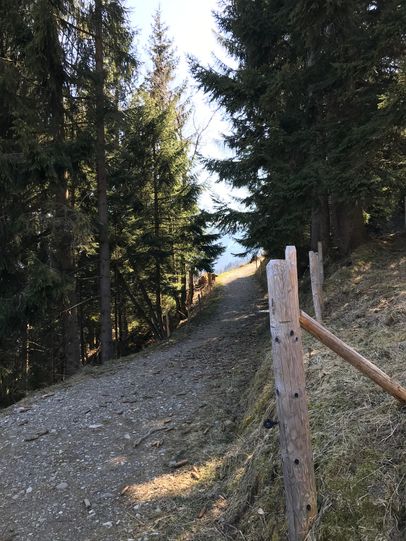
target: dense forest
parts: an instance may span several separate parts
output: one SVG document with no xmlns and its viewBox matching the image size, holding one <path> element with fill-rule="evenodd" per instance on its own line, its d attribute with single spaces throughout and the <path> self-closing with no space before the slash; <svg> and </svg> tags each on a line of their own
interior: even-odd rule
<svg viewBox="0 0 406 541">
<path fill-rule="evenodd" d="M 220 42 L 232 61 L 208 67 L 192 62 L 193 71 L 201 87 L 226 113 L 233 127 L 225 140 L 232 152 L 231 157 L 223 160 L 207 160 L 207 167 L 234 186 L 247 188 L 244 211 L 219 206 L 219 223 L 226 229 L 239 232 L 247 249 L 265 248 L 268 253 L 278 256 L 286 244 L 296 244 L 303 254 L 320 240 L 333 257 L 346 255 L 364 240 L 369 232 L 381 232 L 393 225 L 393 217 L 401 214 L 406 193 L 405 171 L 406 81 L 406 5 L 396 0 L 344 0 L 332 2 L 309 0 L 290 1 L 272 0 L 224 0 L 216 16 Z"/>
<path fill-rule="evenodd" d="M 222 250 L 217 235 L 210 232 L 208 215 L 198 209 L 199 186 L 193 172 L 194 139 L 184 134 L 191 108 L 185 87 L 176 85 L 176 54 L 159 10 L 154 18 L 150 40 L 148 72 L 143 74 L 134 46 L 134 34 L 128 23 L 124 2 L 97 0 L 77 2 L 73 0 L 0 0 L 0 294 L 0 403 L 5 406 L 23 395 L 27 390 L 65 378 L 89 362 L 104 362 L 164 337 L 163 312 L 172 311 L 175 321 L 186 317 L 195 272 L 212 270 L 212 263 Z"/>
<path fill-rule="evenodd" d="M 0 0 L 0 540 L 79 541 L 349 541 L 406 540 L 406 368 L 406 0 Z M 219 257 L 245 258 L 220 273 Z"/>
<path fill-rule="evenodd" d="M 330 257 L 345 256 L 371 233 L 386 230 L 401 216 L 405 194 L 405 124 L 406 116 L 405 5 L 395 0 L 343 0 L 339 2 L 262 0 L 222 0 L 215 15 L 219 41 L 230 59 L 229 66 L 219 60 L 212 66 L 202 66 L 195 58 L 190 61 L 191 71 L 198 85 L 222 110 L 231 124 L 224 141 L 230 150 L 225 159 L 203 159 L 209 173 L 234 187 L 247 189 L 238 211 L 220 203 L 214 216 L 198 208 L 200 188 L 193 163 L 199 152 L 195 138 L 186 135 L 192 108 L 186 86 L 178 83 L 176 53 L 159 11 L 153 20 L 148 65 L 143 67 L 134 46 L 135 31 L 129 25 L 125 0 L 0 0 L 0 330 L 0 404 L 9 404 L 30 389 L 66 378 L 91 361 L 103 363 L 164 337 L 163 313 L 172 311 L 175 322 L 186 318 L 193 295 L 193 275 L 211 268 L 222 249 L 216 229 L 239 237 L 248 254 L 263 249 L 268 255 L 278 255 L 286 244 L 295 244 L 302 255 L 321 240 Z"/>
</svg>

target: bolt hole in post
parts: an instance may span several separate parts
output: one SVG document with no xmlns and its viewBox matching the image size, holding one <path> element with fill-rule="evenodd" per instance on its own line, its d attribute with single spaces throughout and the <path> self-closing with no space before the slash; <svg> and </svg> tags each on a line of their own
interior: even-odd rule
<svg viewBox="0 0 406 541">
<path fill-rule="evenodd" d="M 317 510 L 315 481 L 305 386 L 305 378 L 301 337 L 296 256 L 295 247 L 286 247 L 286 260 L 271 260 L 267 266 L 267 272 L 270 314 L 270 326 L 273 343 L 278 345 L 272 349 L 272 356 L 275 381 L 278 421 L 285 491 L 289 541 L 304 541 L 315 518 Z M 280 337 L 296 336 L 294 340 L 281 340 Z M 307 507 L 308 501 L 311 506 L 311 511 Z M 290 389 L 296 389 L 293 393 Z"/>
</svg>

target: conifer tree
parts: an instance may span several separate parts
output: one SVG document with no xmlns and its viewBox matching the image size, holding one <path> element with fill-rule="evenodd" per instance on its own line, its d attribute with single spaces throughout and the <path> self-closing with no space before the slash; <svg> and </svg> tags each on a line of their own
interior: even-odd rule
<svg viewBox="0 0 406 541">
<path fill-rule="evenodd" d="M 15 290 L 10 285 L 7 274 L 3 274 L 4 286 L 12 295 L 10 303 L 6 303 L 7 319 L 18 317 L 22 326 L 30 330 L 31 338 L 57 350 L 57 371 L 61 374 L 71 374 L 79 368 L 78 327 L 75 306 L 74 266 L 72 252 L 72 223 L 67 195 L 68 160 L 66 154 L 64 100 L 67 96 L 67 76 L 65 72 L 65 54 L 60 41 L 62 35 L 60 22 L 62 15 L 69 6 L 69 2 L 61 2 L 50 5 L 45 0 L 38 0 L 32 3 L 21 2 L 17 13 L 2 11 L 5 23 L 4 45 L 14 43 L 14 52 L 5 50 L 2 59 L 7 61 L 9 69 L 14 73 L 15 97 L 2 107 L 3 114 L 9 108 L 8 129 L 2 134 L 3 158 L 8 164 L 3 170 L 2 182 L 7 194 L 5 198 L 5 214 L 12 217 L 19 206 L 22 211 L 17 221 L 19 225 L 10 227 L 26 247 L 25 258 L 16 260 L 19 279 Z M 28 371 L 30 363 L 29 346 L 22 346 L 25 358 L 25 370 Z M 34 306 L 41 306 L 36 319 L 31 318 Z M 10 182 L 18 178 L 11 200 Z M 43 335 L 41 327 L 52 324 L 52 330 Z M 18 155 L 8 157 L 7 147 L 17 151 Z M 13 295 L 21 299 L 17 304 L 13 305 Z M 52 291 L 46 287 L 46 283 L 53 286 Z"/>
<path fill-rule="evenodd" d="M 80 368 L 79 331 L 76 306 L 77 302 L 75 278 L 75 267 L 73 253 L 72 211 L 68 183 L 68 172 L 69 159 L 66 154 L 65 125 L 65 112 L 64 99 L 70 99 L 67 94 L 68 80 L 66 69 L 66 53 L 60 41 L 61 31 L 60 20 L 72 7 L 72 3 L 68 1 L 55 2 L 50 5 L 48 0 L 38 0 L 33 9 L 33 40 L 29 48 L 29 60 L 37 83 L 41 89 L 44 101 L 43 115 L 46 120 L 43 130 L 51 139 L 51 152 L 54 156 L 53 173 L 50 179 L 51 190 L 54 194 L 54 208 L 52 242 L 54 248 L 50 263 L 57 271 L 60 277 L 62 287 L 60 309 L 62 324 L 64 360 L 64 373 L 70 376 Z"/>
<path fill-rule="evenodd" d="M 100 269 L 99 288 L 101 312 L 101 363 L 110 359 L 112 355 L 112 337 L 110 259 L 110 251 L 108 225 L 107 180 L 105 140 L 105 100 L 104 96 L 105 90 L 104 62 L 103 7 L 103 0 L 95 0 L 94 13 L 95 45 L 95 83 L 96 151 L 96 170 L 98 197 L 98 211 L 99 231 Z"/>
<path fill-rule="evenodd" d="M 163 309 L 168 310 L 173 302 L 180 317 L 186 317 L 187 275 L 190 267 L 203 268 L 202 262 L 205 257 L 206 268 L 222 250 L 217 244 L 218 235 L 208 236 L 197 203 L 199 190 L 191 171 L 191 161 L 189 155 L 190 143 L 183 133 L 187 115 L 181 89 L 175 86 L 175 63 L 172 45 L 158 10 L 154 18 L 150 52 L 151 68 L 142 87 L 133 97 L 127 116 L 127 126 L 123 133 L 123 150 L 116 167 L 115 193 L 117 198 L 116 241 L 117 264 L 119 269 L 120 282 L 125 288 L 138 315 L 156 337 L 162 338 L 164 334 L 162 319 Z M 126 218 L 123 224 L 123 211 Z"/>
<path fill-rule="evenodd" d="M 199 190 L 191 169 L 190 142 L 183 134 L 188 111 L 181 90 L 174 85 L 175 62 L 164 24 L 156 16 L 151 52 L 151 68 L 143 85 L 134 90 L 136 63 L 132 49 L 132 37 L 122 2 L 103 0 L 20 0 L 0 0 L 0 231 L 0 407 L 11 403 L 33 388 L 58 381 L 76 372 L 82 363 L 112 357 L 111 338 L 115 339 L 116 355 L 137 350 L 152 338 L 163 338 L 162 312 L 171 310 L 174 323 L 186 315 L 188 280 L 194 269 L 209 269 L 220 251 L 217 235 L 207 233 L 208 217 L 197 206 Z M 110 273 L 110 250 L 114 261 Z"/>
<path fill-rule="evenodd" d="M 234 69 L 221 65 L 216 69 L 207 69 L 194 63 L 193 70 L 202 87 L 227 110 L 234 132 L 225 140 L 235 154 L 235 158 L 209 162 L 209 167 L 237 187 L 246 186 L 251 194 L 246 198 L 247 211 L 238 213 L 222 208 L 221 223 L 248 232 L 244 242 L 248 249 L 262 246 L 274 253 L 290 242 L 306 249 L 320 240 L 337 248 L 343 255 L 364 239 L 365 215 L 394 188 L 398 174 L 394 150 L 402 138 L 400 118 L 388 123 L 389 109 L 381 107 L 381 97 L 389 92 L 397 75 L 405 44 L 405 10 L 396 2 L 349 1 L 330 3 L 305 0 L 295 3 L 272 0 L 256 0 L 249 2 L 232 0 L 224 2 L 224 10 L 217 15 L 221 42 L 237 64 Z"/>
<path fill-rule="evenodd" d="M 82 50 L 85 60 L 81 62 L 79 86 L 87 105 L 85 114 L 88 125 L 88 134 L 94 142 L 95 170 L 95 178 L 97 194 L 97 218 L 99 253 L 99 278 L 98 293 L 100 304 L 100 362 L 104 362 L 111 358 L 113 353 L 112 338 L 112 324 L 110 254 L 109 205 L 109 165 L 107 159 L 107 149 L 117 137 L 119 118 L 119 108 L 122 104 L 124 88 L 131 80 L 135 65 L 135 61 L 132 51 L 132 33 L 128 25 L 125 9 L 121 1 L 111 2 L 103 0 L 93 0 L 84 3 L 80 16 L 79 25 L 84 31 Z"/>
</svg>

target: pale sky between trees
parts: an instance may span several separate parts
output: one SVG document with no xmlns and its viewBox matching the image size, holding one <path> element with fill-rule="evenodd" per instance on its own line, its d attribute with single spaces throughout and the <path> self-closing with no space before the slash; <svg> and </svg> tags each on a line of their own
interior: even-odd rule
<svg viewBox="0 0 406 541">
<path fill-rule="evenodd" d="M 179 59 L 178 73 L 180 81 L 188 80 L 188 92 L 193 96 L 194 116 L 194 123 L 198 129 L 206 128 L 202 137 L 199 151 L 206 157 L 224 157 L 227 151 L 222 142 L 222 134 L 228 132 L 228 125 L 215 104 L 210 104 L 202 92 L 196 90 L 196 86 L 190 75 L 187 60 L 188 55 L 194 56 L 204 65 L 215 65 L 216 57 L 226 61 L 226 56 L 216 40 L 215 22 L 212 12 L 217 9 L 217 0 L 126 0 L 132 25 L 137 31 L 136 44 L 139 57 L 145 60 L 153 15 L 160 5 L 163 20 L 169 26 L 169 35 L 173 39 Z M 215 182 L 215 178 L 209 179 L 208 172 L 199 167 L 199 177 L 201 182 L 205 184 L 206 188 L 201 198 L 201 206 L 210 210 L 213 208 L 212 196 L 225 200 L 230 204 L 234 205 L 232 198 L 239 195 L 236 190 L 222 183 Z M 238 253 L 243 248 L 226 236 L 223 242 L 227 245 L 227 250 L 216 264 L 216 270 L 220 271 L 232 262 L 241 263 L 241 259 L 234 260 L 230 253 Z M 228 64 L 233 60 L 227 59 Z M 192 123 L 190 130 L 194 129 Z"/>
</svg>

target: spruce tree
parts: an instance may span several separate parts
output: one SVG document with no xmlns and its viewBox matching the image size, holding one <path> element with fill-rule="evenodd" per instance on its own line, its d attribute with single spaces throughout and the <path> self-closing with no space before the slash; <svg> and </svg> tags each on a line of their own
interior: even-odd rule
<svg viewBox="0 0 406 541">
<path fill-rule="evenodd" d="M 71 203 L 68 183 L 69 171 L 69 158 L 66 152 L 65 106 L 63 101 L 69 99 L 68 88 L 68 78 L 66 70 L 66 53 L 60 41 L 61 31 L 60 19 L 74 6 L 70 1 L 61 1 L 50 4 L 48 0 L 38 0 L 33 9 L 33 40 L 29 48 L 29 60 L 37 83 L 41 89 L 44 102 L 43 116 L 49 121 L 43 127 L 44 132 L 48 132 L 52 143 L 51 151 L 54 156 L 53 173 L 50 179 L 51 190 L 54 194 L 54 205 L 51 264 L 58 272 L 62 285 L 60 309 L 62 323 L 64 362 L 64 373 L 69 376 L 76 372 L 80 366 L 79 330 L 77 316 L 77 304 L 73 247 L 73 223 Z"/>
<path fill-rule="evenodd" d="M 85 61 L 79 61 L 79 89 L 86 104 L 85 116 L 88 123 L 87 134 L 93 141 L 96 186 L 97 194 L 97 219 L 99 251 L 99 280 L 98 291 L 100 306 L 100 359 L 102 363 L 111 358 L 113 353 L 112 336 L 112 323 L 110 253 L 109 206 L 109 165 L 107 156 L 108 148 L 116 142 L 120 119 L 120 108 L 124 99 L 124 88 L 131 80 L 135 65 L 135 61 L 132 51 L 132 33 L 129 27 L 123 2 L 107 2 L 103 0 L 96 0 L 85 3 L 79 16 L 79 25 L 84 31 L 81 48 Z"/>
<path fill-rule="evenodd" d="M 190 267 L 203 268 L 203 258 L 207 268 L 222 250 L 216 244 L 218 235 L 206 236 L 206 222 L 201 219 L 197 204 L 199 189 L 191 171 L 190 141 L 183 135 L 187 118 L 182 89 L 175 86 L 175 63 L 172 45 L 158 11 L 154 18 L 150 52 L 151 68 L 141 89 L 135 93 L 126 115 L 127 125 L 123 132 L 123 150 L 117 161 L 114 190 L 117 213 L 115 218 L 116 266 L 120 283 L 129 297 L 137 315 L 156 337 L 162 338 L 164 334 L 162 319 L 163 311 L 174 307 L 181 318 L 186 316 L 187 278 Z"/>
<path fill-rule="evenodd" d="M 202 88 L 224 107 L 232 123 L 234 133 L 225 140 L 236 156 L 227 160 L 211 161 L 209 167 L 237 187 L 246 186 L 251 193 L 246 200 L 247 211 L 238 213 L 225 209 L 221 213 L 221 223 L 247 232 L 244 242 L 248 249 L 256 249 L 261 246 L 274 253 L 293 242 L 304 249 L 320 240 L 333 245 L 343 255 L 363 240 L 365 232 L 365 216 L 394 186 L 398 174 L 394 149 L 402 138 L 400 119 L 388 123 L 389 111 L 381 107 L 381 99 L 393 86 L 404 50 L 405 10 L 396 2 L 343 1 L 338 4 L 304 0 L 296 3 L 268 0 L 242 1 L 224 1 L 224 10 L 217 15 L 221 42 L 237 64 L 235 69 L 222 65 L 217 69 L 205 68 L 194 62 L 193 71 Z"/>
<path fill-rule="evenodd" d="M 108 227 L 107 177 L 106 164 L 105 133 L 105 88 L 104 61 L 103 4 L 102 0 L 95 0 L 94 11 L 95 53 L 95 91 L 96 143 L 95 147 L 96 153 L 96 166 L 99 233 L 100 269 L 99 285 L 101 324 L 101 363 L 110 359 L 112 355 L 112 333 L 111 308 L 110 250 Z"/>
</svg>

